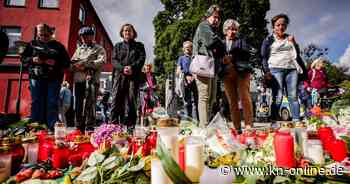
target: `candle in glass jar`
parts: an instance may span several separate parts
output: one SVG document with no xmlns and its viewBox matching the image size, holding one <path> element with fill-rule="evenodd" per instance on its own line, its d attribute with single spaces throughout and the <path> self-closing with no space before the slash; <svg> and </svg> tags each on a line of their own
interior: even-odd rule
<svg viewBox="0 0 350 184">
<path fill-rule="evenodd" d="M 170 180 L 164 170 L 162 166 L 161 162 L 157 157 L 153 157 L 151 161 L 151 184 L 170 184 Z"/>
<path fill-rule="evenodd" d="M 168 149 L 172 156 L 175 161 L 178 162 L 178 156 L 177 158 L 178 153 L 177 149 L 178 133 L 179 132 L 178 127 L 164 127 L 156 129 L 161 140 L 164 144 L 167 149 Z"/>
<path fill-rule="evenodd" d="M 52 155 L 52 167 L 56 169 L 64 169 L 68 167 L 68 165 L 69 149 L 66 147 L 60 147 L 56 146 L 53 150 Z"/>
<path fill-rule="evenodd" d="M 307 141 L 306 153 L 305 157 L 310 158 L 314 163 L 323 165 L 325 161 L 322 144 L 320 140 L 314 139 L 312 139 Z"/>
<path fill-rule="evenodd" d="M 35 142 L 28 144 L 27 155 L 27 159 L 28 163 L 36 164 L 38 159 L 39 143 Z"/>
<path fill-rule="evenodd" d="M 332 159 L 338 162 L 340 162 L 344 160 L 347 156 L 347 148 L 345 141 L 341 140 L 334 140 L 330 146 L 330 152 Z"/>
<path fill-rule="evenodd" d="M 335 138 L 332 128 L 328 127 L 322 127 L 318 129 L 318 134 L 321 141 L 323 142 L 326 140 L 324 139 L 332 138 L 334 140 Z"/>
<path fill-rule="evenodd" d="M 0 183 L 6 181 L 11 175 L 11 174 L 12 156 L 10 150 L 10 148 L 6 146 L 2 146 L 1 148 L 0 146 Z"/>
<path fill-rule="evenodd" d="M 186 141 L 185 150 L 185 173 L 188 178 L 193 182 L 199 182 L 200 180 L 200 176 L 201 176 L 204 169 L 204 146 L 200 139 L 198 138 L 193 137 L 189 137 Z"/>
<path fill-rule="evenodd" d="M 60 143 L 65 141 L 64 140 L 66 135 L 66 128 L 64 124 L 65 123 L 60 122 L 56 122 L 55 125 L 54 130 L 54 134 L 56 143 Z"/>
<path fill-rule="evenodd" d="M 290 132 L 286 130 L 287 131 L 281 131 L 281 130 L 275 133 L 273 142 L 275 151 L 276 163 L 277 166 L 280 167 L 287 168 L 291 168 L 295 166 L 296 162 L 295 163 L 294 150 L 294 139 Z"/>
</svg>

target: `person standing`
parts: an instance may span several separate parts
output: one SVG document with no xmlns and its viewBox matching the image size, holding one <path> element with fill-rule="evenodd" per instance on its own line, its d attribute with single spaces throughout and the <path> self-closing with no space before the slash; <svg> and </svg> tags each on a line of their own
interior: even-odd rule
<svg viewBox="0 0 350 184">
<path fill-rule="evenodd" d="M 106 59 L 106 53 L 104 48 L 94 42 L 95 31 L 92 27 L 86 26 L 79 29 L 79 35 L 81 43 L 77 48 L 72 58 L 72 66 L 74 85 L 75 122 L 77 128 L 83 132 L 86 130 L 93 129 L 96 123 L 96 104 L 97 94 L 99 87 L 99 82 L 102 65 Z"/>
<path fill-rule="evenodd" d="M 235 129 L 239 132 L 241 132 L 241 122 L 239 104 L 240 99 L 243 109 L 243 113 L 245 124 L 245 128 L 251 128 L 253 124 L 253 106 L 250 94 L 250 81 L 251 73 L 253 70 L 252 63 L 250 63 L 250 47 L 243 38 L 239 37 L 238 38 L 239 24 L 237 21 L 232 19 L 229 19 L 224 22 L 223 28 L 223 32 L 225 36 L 225 46 L 226 50 L 225 55 L 223 61 L 223 77 L 225 93 L 230 106 L 231 116 Z"/>
<path fill-rule="evenodd" d="M 223 43 L 219 36 L 219 27 L 222 15 L 222 11 L 220 7 L 216 5 L 212 5 L 207 11 L 203 21 L 199 24 L 195 33 L 193 41 L 193 56 L 200 55 L 209 56 L 214 58 L 215 68 L 215 73 L 218 73 L 220 60 L 224 52 Z M 215 74 L 214 78 L 209 78 L 196 75 L 195 79 L 197 87 L 198 93 L 198 109 L 200 126 L 203 127 L 207 125 L 211 116 L 213 116 L 212 112 L 212 108 L 216 100 L 217 82 Z"/>
<path fill-rule="evenodd" d="M 67 127 L 67 123 L 65 114 L 69 109 L 71 105 L 72 94 L 69 88 L 69 83 L 66 81 L 64 81 L 60 90 L 59 99 L 60 99 L 59 108 L 59 118 L 61 122 L 63 122 Z"/>
<path fill-rule="evenodd" d="M 292 117 L 293 122 L 300 122 L 300 107 L 297 94 L 298 74 L 306 73 L 304 64 L 300 56 L 300 51 L 298 45 L 295 40 L 294 36 L 285 33 L 289 22 L 289 17 L 284 14 L 280 14 L 273 17 L 271 21 L 272 22 L 273 34 L 267 37 L 263 42 L 261 50 L 262 60 L 263 67 L 266 79 L 271 81 L 273 99 L 271 117 L 273 121 L 278 120 L 280 106 L 282 102 L 283 90 L 286 88 L 289 103 L 291 107 Z"/>
<path fill-rule="evenodd" d="M 196 119 L 198 119 L 198 113 L 197 109 L 198 101 L 198 95 L 197 88 L 194 77 L 190 71 L 190 66 L 192 58 L 192 47 L 193 45 L 191 41 L 185 41 L 183 44 L 183 49 L 184 55 L 179 57 L 177 63 L 177 68 L 176 73 L 177 77 L 182 75 L 184 77 L 179 77 L 184 86 L 183 90 L 183 95 L 184 107 L 186 116 Z"/>
<path fill-rule="evenodd" d="M 26 47 L 22 55 L 21 60 L 25 66 L 29 67 L 29 73 L 30 91 L 32 100 L 31 107 L 31 120 L 34 122 L 46 123 L 49 129 L 53 130 L 55 124 L 58 120 L 58 111 L 60 87 L 64 76 L 64 69 L 69 67 L 70 59 L 65 47 L 59 42 L 52 39 L 52 29 L 46 24 L 38 24 L 35 29 L 35 39 L 30 42 Z"/>
<path fill-rule="evenodd" d="M 137 98 L 139 91 L 139 86 L 142 81 L 141 77 L 142 73 L 142 68 L 145 62 L 146 55 L 145 50 L 143 43 L 136 41 L 137 33 L 133 25 L 129 24 L 124 24 L 121 28 L 120 32 L 120 36 L 123 40 L 122 42 L 118 42 L 114 47 L 112 62 L 113 68 L 113 81 L 112 94 L 111 117 L 111 122 L 125 125 L 132 130 L 136 123 L 137 117 Z"/>
<path fill-rule="evenodd" d="M 144 71 L 142 77 L 142 84 L 140 87 L 140 110 L 139 112 L 141 125 L 143 125 L 144 119 L 146 117 L 151 114 L 156 107 L 159 106 L 159 102 L 158 97 L 156 94 L 157 86 L 157 81 L 153 73 L 152 72 L 152 64 L 146 64 L 144 67 Z"/>
</svg>

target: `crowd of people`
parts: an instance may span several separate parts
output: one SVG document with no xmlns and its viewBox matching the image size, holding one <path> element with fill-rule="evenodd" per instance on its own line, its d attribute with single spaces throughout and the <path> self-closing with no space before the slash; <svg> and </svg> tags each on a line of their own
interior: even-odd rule
<svg viewBox="0 0 350 184">
<path fill-rule="evenodd" d="M 244 129 L 253 128 L 253 106 L 250 91 L 250 83 L 252 74 L 254 70 L 251 53 L 252 48 L 243 35 L 239 32 L 240 24 L 234 19 L 226 19 L 221 30 L 222 10 L 218 5 L 211 5 L 197 28 L 192 41 L 184 41 L 183 46 L 183 55 L 178 58 L 176 72 L 181 87 L 177 90 L 184 103 L 184 111 L 187 116 L 198 119 L 200 127 L 205 127 L 213 116 L 215 112 L 213 106 L 216 102 L 218 79 L 223 82 L 225 96 L 233 125 L 238 132 L 242 132 L 239 103 L 243 107 Z M 55 122 L 60 121 L 66 122 L 65 114 L 71 105 L 71 99 L 73 95 L 75 119 L 75 126 L 82 131 L 93 129 L 96 124 L 96 103 L 99 90 L 99 82 L 102 65 L 106 62 L 106 50 L 94 41 L 95 31 L 92 27 L 84 26 L 79 31 L 79 43 L 73 56 L 70 59 L 64 46 L 52 37 L 53 32 L 49 25 L 39 23 L 36 27 L 35 38 L 28 44 L 21 58 L 22 62 L 29 67 L 30 89 L 32 99 L 31 112 L 32 121 L 46 123 L 50 129 L 54 128 Z M 280 14 L 271 19 L 273 33 L 264 40 L 261 47 L 261 53 L 265 82 L 272 90 L 273 98 L 271 120 L 276 121 L 279 117 L 279 108 L 285 91 L 291 108 L 293 123 L 301 123 L 300 113 L 299 94 L 304 93 L 305 98 L 300 101 L 310 107 L 310 93 L 315 89 L 320 93 L 324 93 L 329 85 L 326 80 L 327 76 L 323 69 L 324 61 L 320 58 L 313 62 L 308 72 L 300 54 L 300 49 L 293 36 L 286 33 L 289 22 L 288 15 Z M 126 24 L 121 27 L 119 34 L 123 41 L 115 43 L 112 60 L 113 69 L 112 78 L 113 83 L 111 93 L 104 95 L 103 105 L 104 121 L 111 123 L 123 124 L 132 130 L 138 120 L 142 122 L 144 117 L 151 113 L 154 107 L 160 106 L 156 93 L 158 86 L 150 64 L 145 65 L 146 55 L 143 43 L 136 41 L 137 32 L 132 24 Z M 70 70 L 73 75 L 72 88 L 64 78 L 64 70 Z M 203 64 L 206 71 L 200 72 L 196 70 L 195 62 L 201 62 L 205 60 L 213 65 Z M 109 95 L 112 95 L 111 114 L 107 117 Z"/>
</svg>

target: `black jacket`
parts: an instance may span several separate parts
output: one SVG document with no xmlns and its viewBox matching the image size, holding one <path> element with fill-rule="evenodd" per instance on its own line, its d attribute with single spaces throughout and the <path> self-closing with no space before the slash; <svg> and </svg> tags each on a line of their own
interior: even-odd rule
<svg viewBox="0 0 350 184">
<path fill-rule="evenodd" d="M 227 52 L 226 41 L 227 40 L 224 41 L 225 49 L 225 54 L 227 55 L 231 55 L 233 58 L 232 64 L 234 65 L 235 69 L 239 72 L 252 72 L 253 70 L 253 68 L 251 60 L 251 52 L 250 54 L 251 46 L 242 38 L 238 38 L 234 40 L 233 41 L 231 47 Z"/>
<path fill-rule="evenodd" d="M 29 74 L 30 78 L 37 79 L 43 79 L 63 81 L 64 69 L 69 67 L 70 63 L 70 58 L 65 48 L 62 44 L 55 40 L 51 40 L 46 43 L 41 42 L 37 40 L 32 40 L 26 47 L 22 55 L 21 60 L 25 66 L 29 67 Z M 37 57 L 45 59 L 49 59 L 54 60 L 54 65 L 42 64 L 33 64 L 33 57 Z"/>
<path fill-rule="evenodd" d="M 114 47 L 113 55 L 112 59 L 113 71 L 113 77 L 119 77 L 123 74 L 123 70 L 125 66 L 131 66 L 133 74 L 132 75 L 132 79 L 137 79 L 139 78 L 141 74 L 142 68 L 144 64 L 146 56 L 144 45 L 140 42 L 132 41 L 128 43 L 124 41 L 122 42 L 118 42 Z"/>
</svg>

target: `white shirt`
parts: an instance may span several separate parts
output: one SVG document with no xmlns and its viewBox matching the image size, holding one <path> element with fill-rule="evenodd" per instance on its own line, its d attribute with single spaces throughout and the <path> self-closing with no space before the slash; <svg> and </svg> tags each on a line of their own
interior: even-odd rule
<svg viewBox="0 0 350 184">
<path fill-rule="evenodd" d="M 269 68 L 275 68 L 290 69 L 294 69 L 296 68 L 295 64 L 297 55 L 293 43 L 289 42 L 287 37 L 283 40 L 278 40 L 275 36 L 275 40 L 271 46 L 270 55 L 269 59 L 268 60 Z"/>
</svg>

